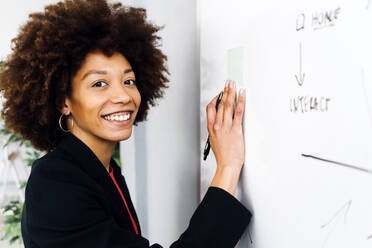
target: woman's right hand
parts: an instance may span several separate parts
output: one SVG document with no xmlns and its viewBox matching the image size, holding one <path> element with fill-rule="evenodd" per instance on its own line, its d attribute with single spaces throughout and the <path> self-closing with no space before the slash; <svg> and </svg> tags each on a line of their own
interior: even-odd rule
<svg viewBox="0 0 372 248">
<path fill-rule="evenodd" d="M 245 102 L 246 98 L 245 94 L 245 90 L 239 94 L 238 101 L 234 112 L 234 105 L 236 94 L 236 85 L 234 81 L 228 84 L 229 80 L 225 86 L 223 96 L 218 108 L 217 113 L 215 107 L 218 96 L 214 97 L 212 101 L 208 104 L 206 109 L 207 113 L 207 125 L 209 134 L 210 144 L 215 156 L 217 164 L 216 174 L 211 186 L 217 186 L 225 189 L 232 194 L 234 194 L 239 177 L 241 169 L 244 163 L 245 157 L 245 151 L 243 131 L 242 126 L 242 122 L 245 106 Z"/>
</svg>

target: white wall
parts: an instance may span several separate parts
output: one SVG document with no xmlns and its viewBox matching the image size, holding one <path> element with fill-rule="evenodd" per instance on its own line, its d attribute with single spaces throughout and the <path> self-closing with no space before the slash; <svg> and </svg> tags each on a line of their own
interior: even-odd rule
<svg viewBox="0 0 372 248">
<path fill-rule="evenodd" d="M 135 191 L 133 195 L 141 223 L 143 234 L 152 243 L 157 242 L 166 247 L 179 237 L 188 225 L 190 219 L 199 202 L 199 158 L 201 154 L 199 150 L 199 108 L 200 104 L 199 95 L 199 61 L 196 1 L 176 1 L 168 0 L 148 1 L 137 1 L 137 4 L 147 9 L 149 19 L 159 25 L 165 24 L 165 28 L 159 33 L 163 40 L 163 50 L 168 56 L 168 63 L 170 74 L 170 86 L 167 90 L 164 99 L 160 100 L 158 106 L 150 110 L 148 121 L 136 127 L 134 136 L 126 142 L 122 142 L 124 158 L 124 173 L 127 167 L 132 173 L 126 177 L 131 190 Z M 131 155 L 135 150 L 135 161 Z"/>
<path fill-rule="evenodd" d="M 4 0 L 0 2 L 0 30 L 1 34 L 0 45 L 0 59 L 4 59 L 11 51 L 10 47 L 10 43 L 11 39 L 17 35 L 20 25 L 25 23 L 28 17 L 28 14 L 39 11 L 43 10 L 44 6 L 52 3 L 59 2 L 56 0 L 34 0 L 30 1 L 24 0 Z"/>
</svg>

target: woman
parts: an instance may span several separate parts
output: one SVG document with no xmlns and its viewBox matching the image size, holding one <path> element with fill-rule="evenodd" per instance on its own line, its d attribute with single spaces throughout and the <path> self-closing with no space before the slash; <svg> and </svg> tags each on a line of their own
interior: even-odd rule
<svg viewBox="0 0 372 248">
<path fill-rule="evenodd" d="M 147 239 L 141 236 L 140 225 L 124 178 L 119 167 L 111 157 L 116 143 L 131 136 L 132 126 L 146 119 L 148 109 L 157 98 L 161 98 L 167 82 L 166 56 L 157 48 L 160 38 L 154 34 L 161 28 L 146 21 L 146 11 L 140 8 L 127 8 L 119 4 L 109 4 L 104 0 L 71 0 L 47 6 L 44 12 L 32 14 L 15 39 L 12 53 L 5 63 L 5 68 L 0 77 L 0 86 L 5 100 L 2 114 L 7 127 L 31 142 L 34 147 L 48 152 L 34 163 L 27 184 L 21 224 L 24 247 L 53 248 L 150 247 Z M 235 112 L 233 108 L 236 92 L 235 83 L 230 83 L 225 87 L 222 101 L 216 114 L 215 106 L 217 95 L 207 107 L 207 115 L 211 146 L 217 161 L 216 174 L 204 198 L 194 213 L 186 230 L 170 247 L 234 247 L 251 219 L 251 214 L 234 196 L 236 187 L 244 160 L 244 146 L 242 128 L 242 118 L 245 102 L 245 93 L 240 94 Z M 152 247 L 162 247 L 156 243 Z"/>
</svg>

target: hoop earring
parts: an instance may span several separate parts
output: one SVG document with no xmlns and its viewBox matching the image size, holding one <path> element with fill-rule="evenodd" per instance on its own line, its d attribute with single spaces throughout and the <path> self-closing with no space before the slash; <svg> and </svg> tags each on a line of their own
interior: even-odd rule
<svg viewBox="0 0 372 248">
<path fill-rule="evenodd" d="M 59 118 L 59 127 L 60 127 L 62 131 L 66 132 L 70 132 L 70 130 L 67 130 L 63 129 L 62 124 L 61 125 L 62 117 L 65 115 L 61 114 L 61 116 Z M 72 119 L 72 124 L 71 128 L 72 128 L 74 124 L 73 117 Z"/>
</svg>

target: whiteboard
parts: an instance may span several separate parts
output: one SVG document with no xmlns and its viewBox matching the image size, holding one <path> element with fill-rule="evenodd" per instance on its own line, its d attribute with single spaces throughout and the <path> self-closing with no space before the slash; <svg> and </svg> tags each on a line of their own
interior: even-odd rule
<svg viewBox="0 0 372 248">
<path fill-rule="evenodd" d="M 208 136 L 205 109 L 210 100 L 222 90 L 231 68 L 231 52 L 238 52 L 242 60 L 232 64 L 243 67 L 238 84 L 247 90 L 247 98 L 244 125 L 246 158 L 236 196 L 253 214 L 252 221 L 236 247 L 273 248 L 372 248 L 372 5 L 371 0 L 281 0 L 239 1 L 201 0 L 199 4 L 201 73 L 201 129 L 200 148 L 202 152 Z M 216 166 L 212 150 L 206 162 L 201 159 L 201 197 L 205 193 L 213 177 Z"/>
</svg>

